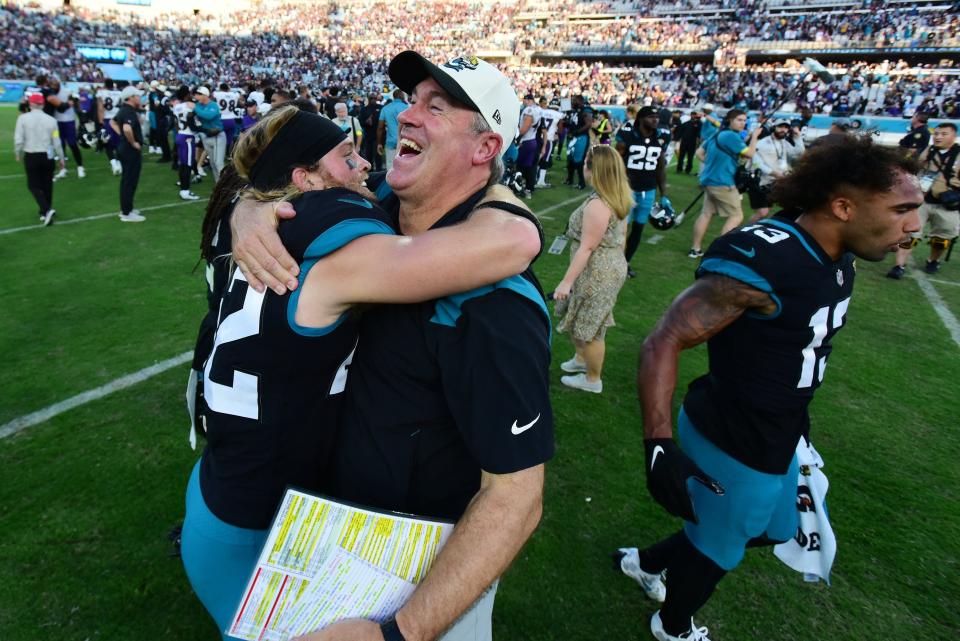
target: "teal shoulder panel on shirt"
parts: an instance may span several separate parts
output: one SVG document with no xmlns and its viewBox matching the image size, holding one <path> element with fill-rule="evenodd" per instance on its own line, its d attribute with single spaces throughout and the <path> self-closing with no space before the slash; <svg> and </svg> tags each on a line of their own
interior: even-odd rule
<svg viewBox="0 0 960 641">
<path fill-rule="evenodd" d="M 343 322 L 346 313 L 342 315 L 331 325 L 320 328 L 305 327 L 296 323 L 295 318 L 297 307 L 306 277 L 312 267 L 322 258 L 360 237 L 371 234 L 395 234 L 394 230 L 380 220 L 363 218 L 356 218 L 342 221 L 326 230 L 310 243 L 304 253 L 304 258 L 298 278 L 298 287 L 289 297 L 287 305 L 287 323 L 293 331 L 304 336 L 322 336 L 331 332 Z"/>
<path fill-rule="evenodd" d="M 365 235 L 379 233 L 395 235 L 394 229 L 382 221 L 370 218 L 353 218 L 339 222 L 326 230 L 310 243 L 304 253 L 304 259 L 318 259 L 337 250 L 355 239 Z"/>
<path fill-rule="evenodd" d="M 520 275 L 516 275 L 491 285 L 487 285 L 476 289 L 446 297 L 438 300 L 435 305 L 435 312 L 430 321 L 434 323 L 451 327 L 455 327 L 462 312 L 462 305 L 468 300 L 486 295 L 498 289 L 508 289 L 533 302 L 540 308 L 551 327 L 550 316 L 543 298 L 536 286 L 528 280 Z"/>
</svg>

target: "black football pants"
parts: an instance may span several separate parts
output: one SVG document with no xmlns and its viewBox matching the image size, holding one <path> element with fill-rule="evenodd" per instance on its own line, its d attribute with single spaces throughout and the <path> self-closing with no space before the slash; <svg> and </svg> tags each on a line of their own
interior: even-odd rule
<svg viewBox="0 0 960 641">
<path fill-rule="evenodd" d="M 122 170 L 120 185 L 120 204 L 122 214 L 129 214 L 134 208 L 134 195 L 138 185 L 142 162 L 141 152 L 133 148 L 124 141 L 118 150 L 117 156 L 121 164 Z"/>
<path fill-rule="evenodd" d="M 39 210 L 39 215 L 43 216 L 52 206 L 54 162 L 44 151 L 37 153 L 24 153 L 24 164 L 27 177 L 28 189 L 38 204 Z"/>
</svg>

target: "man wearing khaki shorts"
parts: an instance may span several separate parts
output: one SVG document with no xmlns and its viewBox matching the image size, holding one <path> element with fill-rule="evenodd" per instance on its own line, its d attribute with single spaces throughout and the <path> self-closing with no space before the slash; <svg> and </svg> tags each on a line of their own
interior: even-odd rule
<svg viewBox="0 0 960 641">
<path fill-rule="evenodd" d="M 919 243 L 925 229 L 929 237 L 930 255 L 923 270 L 929 274 L 936 274 L 941 268 L 940 258 L 960 234 L 960 211 L 946 208 L 943 197 L 949 190 L 960 190 L 960 146 L 957 142 L 957 126 L 951 122 L 943 122 L 936 127 L 933 134 L 933 145 L 924 150 L 918 158 L 923 168 L 920 175 L 921 185 L 925 192 L 924 203 L 920 210 L 921 231 L 914 235 L 913 248 Z M 888 278 L 899 279 L 905 274 L 906 264 L 913 249 L 898 249 L 896 257 L 896 263 L 887 274 Z"/>
<path fill-rule="evenodd" d="M 748 146 L 740 136 L 746 125 L 746 113 L 735 108 L 727 113 L 724 120 L 726 125 L 719 133 L 705 141 L 697 151 L 697 156 L 701 160 L 700 185 L 706 192 L 702 211 L 694 224 L 692 246 L 687 256 L 695 259 L 703 256 L 702 243 L 714 213 L 726 219 L 721 231 L 721 235 L 739 226 L 743 218 L 741 196 L 735 186 L 735 175 L 740 158 L 753 158 L 762 127 L 757 127 L 750 136 Z"/>
</svg>

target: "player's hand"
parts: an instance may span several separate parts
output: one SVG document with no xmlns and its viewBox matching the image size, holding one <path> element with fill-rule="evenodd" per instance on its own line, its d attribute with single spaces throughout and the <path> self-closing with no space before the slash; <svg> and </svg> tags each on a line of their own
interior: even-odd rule
<svg viewBox="0 0 960 641">
<path fill-rule="evenodd" d="M 283 246 L 277 231 L 278 220 L 292 218 L 296 215 L 290 203 L 267 203 L 241 199 L 237 204 L 231 218 L 231 226 L 233 257 L 251 287 L 262 293 L 267 286 L 279 295 L 296 289 L 299 267 Z"/>
<path fill-rule="evenodd" d="M 292 641 L 385 641 L 379 625 L 372 621 L 361 619 L 347 619 L 333 624 L 319 631 L 301 637 L 297 637 Z"/>
<path fill-rule="evenodd" d="M 673 209 L 671 200 L 667 196 L 663 195 L 660 199 L 659 204 L 661 208 L 666 209 Z"/>
<path fill-rule="evenodd" d="M 384 155 L 384 145 L 378 143 L 377 148 L 377 154 L 380 155 Z"/>
<path fill-rule="evenodd" d="M 705 474 L 679 447 L 671 437 L 664 439 L 644 439 L 645 452 L 647 487 L 652 497 L 671 514 L 696 524 L 698 520 L 686 483 L 687 479 L 693 478 L 718 495 L 723 495 L 725 491 L 719 482 Z"/>
</svg>

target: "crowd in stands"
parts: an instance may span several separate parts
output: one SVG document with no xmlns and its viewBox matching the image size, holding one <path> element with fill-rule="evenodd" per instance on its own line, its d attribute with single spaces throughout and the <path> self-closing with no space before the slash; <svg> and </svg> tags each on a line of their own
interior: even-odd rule
<svg viewBox="0 0 960 641">
<path fill-rule="evenodd" d="M 471 50 L 513 51 L 513 62 L 507 70 L 516 80 L 518 92 L 565 97 L 583 93 L 596 103 L 621 105 L 646 99 L 675 108 L 707 103 L 767 110 L 806 74 L 801 68 L 754 64 L 744 69 L 680 62 L 663 68 L 565 61 L 545 66 L 529 59 L 531 53 L 574 45 L 617 48 L 733 45 L 734 39 L 809 40 L 889 46 L 922 43 L 960 46 L 960 23 L 955 12 L 921 11 L 915 4 L 893 9 L 886 3 L 862 2 L 854 9 L 805 15 L 775 14 L 774 7 L 758 0 L 680 1 L 671 5 L 645 0 L 631 2 L 470 4 L 466 2 L 422 2 L 402 4 L 370 0 L 334 4 L 287 1 L 214 15 L 165 13 L 136 18 L 130 14 L 74 9 L 51 13 L 8 6 L 0 8 L 0 77 L 26 79 L 44 71 L 72 81 L 96 82 L 102 79 L 97 64 L 78 58 L 74 44 L 91 43 L 128 46 L 134 53 L 136 65 L 145 78 L 161 80 L 173 85 L 223 81 L 237 86 L 259 78 L 270 78 L 276 87 L 336 86 L 359 95 L 387 89 L 386 61 L 401 48 L 414 48 L 435 60 L 462 53 L 463 42 L 471 42 Z M 837 70 L 838 83 L 803 85 L 795 106 L 821 112 L 903 115 L 918 110 L 949 117 L 957 115 L 958 77 L 895 64 L 851 64 Z M 649 20 L 652 14 L 686 9 L 723 9 L 723 19 L 695 16 Z M 572 18 L 620 12 L 620 19 L 592 21 Z M 533 19 L 543 11 L 568 19 Z"/>
</svg>

